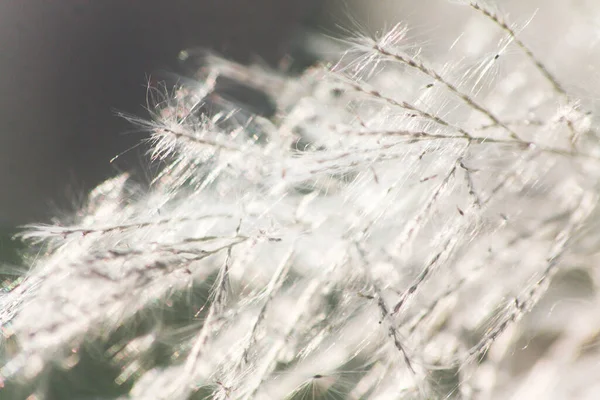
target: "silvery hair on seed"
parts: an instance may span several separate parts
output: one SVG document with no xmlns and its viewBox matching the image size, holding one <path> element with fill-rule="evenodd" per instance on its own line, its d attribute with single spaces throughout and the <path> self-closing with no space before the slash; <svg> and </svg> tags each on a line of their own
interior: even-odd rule
<svg viewBox="0 0 600 400">
<path fill-rule="evenodd" d="M 355 29 L 352 36 L 336 43 L 315 37 L 305 45 L 322 60 L 298 74 L 259 65 L 240 65 L 205 52 L 200 67 L 181 85 L 149 87 L 148 104 L 152 119 L 127 117 L 150 134 L 152 162 L 161 168 L 147 190 L 126 174 L 107 180 L 91 192 L 83 209 L 51 225 L 29 225 L 20 236 L 30 244 L 28 271 L 6 285 L 0 299 L 3 340 L 0 356 L 0 398 L 19 399 L 590 399 L 599 397 L 600 328 L 598 283 L 600 143 L 594 98 L 600 87 L 597 75 L 599 7 L 562 1 L 540 2 L 538 15 L 507 14 L 480 2 L 447 4 L 461 24 L 456 37 L 442 50 L 417 41 L 407 25 L 399 23 L 373 36 Z"/>
</svg>

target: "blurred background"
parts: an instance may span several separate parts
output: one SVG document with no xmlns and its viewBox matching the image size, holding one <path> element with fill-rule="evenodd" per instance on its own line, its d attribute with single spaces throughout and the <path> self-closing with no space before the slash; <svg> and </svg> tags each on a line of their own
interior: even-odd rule
<svg viewBox="0 0 600 400">
<path fill-rule="evenodd" d="M 68 210 L 85 198 L 85 193 L 106 178 L 133 168 L 144 173 L 143 149 L 132 150 L 111 165 L 110 159 L 140 142 L 144 135 L 114 113 L 118 111 L 145 117 L 146 113 L 143 107 L 149 76 L 161 71 L 177 72 L 177 54 L 184 48 L 203 46 L 242 62 L 257 60 L 274 64 L 289 50 L 290 44 L 307 25 L 318 23 L 325 2 L 318 0 L 98 0 L 22 1 L 0 0 L 0 259 L 10 259 L 13 245 L 9 240 L 16 226 L 30 222 L 47 220 L 61 210 Z"/>
<path fill-rule="evenodd" d="M 145 86 L 150 75 L 161 70 L 175 70 L 178 52 L 186 47 L 206 46 L 243 62 L 255 56 L 273 64 L 286 52 L 286 45 L 300 26 L 319 10 L 319 0 L 168 0 L 102 0 L 98 1 L 70 0 L 52 1 L 34 0 L 22 1 L 0 0 L 0 225 L 7 226 L 42 219 L 54 212 L 51 205 L 66 206 L 106 177 L 141 161 L 134 151 L 115 165 L 108 163 L 111 157 L 139 142 L 142 133 L 131 133 L 132 126 L 115 115 L 115 110 L 144 116 Z"/>
</svg>

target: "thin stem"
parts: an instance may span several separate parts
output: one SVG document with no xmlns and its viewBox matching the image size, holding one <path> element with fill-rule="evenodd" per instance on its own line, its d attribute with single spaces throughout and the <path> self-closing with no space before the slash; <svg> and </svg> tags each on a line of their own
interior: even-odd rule
<svg viewBox="0 0 600 400">
<path fill-rule="evenodd" d="M 548 70 L 544 65 L 525 44 L 524 42 L 519 39 L 514 30 L 496 14 L 484 8 L 475 2 L 471 2 L 469 6 L 488 18 L 509 35 L 511 39 L 526 55 L 532 62 L 544 77 L 549 81 L 556 93 L 557 93 L 565 99 L 568 100 L 568 95 L 566 91 L 558 81 Z"/>
<path fill-rule="evenodd" d="M 440 83 L 462 100 L 472 108 L 483 114 L 492 121 L 492 122 L 506 130 L 512 138 L 520 140 L 519 136 L 511 129 L 503 123 L 490 111 L 476 102 L 477 101 L 467 94 L 459 90 L 456 86 L 449 82 L 441 76 L 434 70 L 425 66 L 422 62 L 416 60 L 408 56 L 393 52 L 382 47 L 380 44 L 376 43 L 373 47 L 373 49 L 382 55 L 393 60 L 404 64 L 416 69 Z"/>
</svg>

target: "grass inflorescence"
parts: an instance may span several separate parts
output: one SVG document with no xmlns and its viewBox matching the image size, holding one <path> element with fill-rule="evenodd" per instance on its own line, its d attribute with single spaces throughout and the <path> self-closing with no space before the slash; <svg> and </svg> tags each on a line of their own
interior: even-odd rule
<svg viewBox="0 0 600 400">
<path fill-rule="evenodd" d="M 600 325 L 594 311 L 599 299 L 595 264 L 598 259 L 598 186 L 600 175 L 600 146 L 594 107 L 570 92 L 546 63 L 569 62 L 537 54 L 515 27 L 486 5 L 471 1 L 459 6 L 470 20 L 489 25 L 501 39 L 481 48 L 472 66 L 466 58 L 427 57 L 407 39 L 408 28 L 400 23 L 381 36 L 356 35 L 341 58 L 323 61 L 297 76 L 262 66 L 244 66 L 205 53 L 194 84 L 149 89 L 150 120 L 128 117 L 149 132 L 153 158 L 162 167 L 147 191 L 126 175 L 115 177 L 95 189 L 70 223 L 28 226 L 20 236 L 31 244 L 31 267 L 0 298 L 0 319 L 4 335 L 0 357 L 0 398 L 61 399 L 290 399 L 561 398 L 599 393 L 588 367 L 598 362 L 597 341 Z M 485 33 L 465 31 L 447 55 L 455 57 L 459 47 Z M 489 65 L 502 62 L 510 46 L 513 53 L 501 69 Z M 556 37 L 556 46 L 569 46 L 565 38 Z"/>
</svg>

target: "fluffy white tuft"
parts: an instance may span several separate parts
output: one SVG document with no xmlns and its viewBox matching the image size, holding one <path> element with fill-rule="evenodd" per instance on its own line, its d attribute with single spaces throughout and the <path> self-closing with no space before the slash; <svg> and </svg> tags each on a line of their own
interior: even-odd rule
<svg viewBox="0 0 600 400">
<path fill-rule="evenodd" d="M 554 45 L 574 58 L 532 52 L 519 30 L 482 5 L 469 1 L 470 7 L 460 7 L 470 24 L 496 29 L 497 41 L 481 39 L 484 32 L 467 27 L 445 56 L 427 58 L 406 40 L 407 27 L 399 25 L 378 38 L 360 37 L 339 62 L 314 67 L 297 76 L 207 57 L 196 86 L 188 85 L 153 98 L 153 121 L 137 121 L 151 132 L 152 156 L 164 166 L 148 192 L 139 188 L 124 174 L 95 188 L 75 224 L 28 227 L 22 238 L 45 245 L 45 250 L 17 286 L 0 297 L 0 319 L 4 334 L 0 373 L 7 398 L 199 399 L 408 398 L 592 398 L 600 393 L 591 370 L 600 361 L 596 345 L 600 321 L 595 314 L 600 299 L 597 287 L 600 151 L 594 105 L 573 96 L 546 65 L 577 62 L 567 36 L 553 37 Z M 240 98 L 240 92 L 256 96 L 251 100 Z"/>
</svg>

